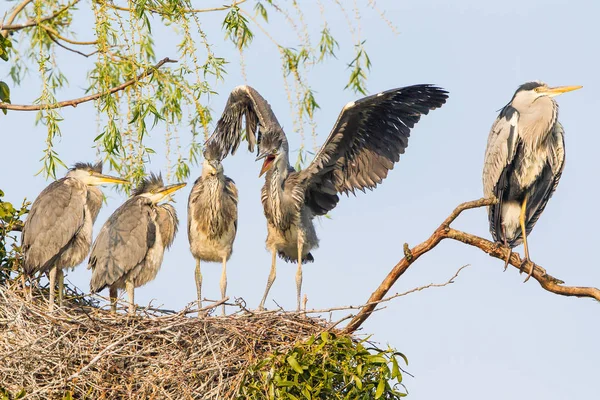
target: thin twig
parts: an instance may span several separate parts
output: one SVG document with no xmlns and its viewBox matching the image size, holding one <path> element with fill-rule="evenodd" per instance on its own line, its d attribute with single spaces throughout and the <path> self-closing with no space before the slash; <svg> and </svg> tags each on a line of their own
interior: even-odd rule
<svg viewBox="0 0 600 400">
<path fill-rule="evenodd" d="M 151 75 L 166 63 L 175 63 L 178 61 L 168 58 L 164 58 L 160 62 L 144 71 L 135 78 L 128 81 L 118 86 L 112 88 L 104 92 L 91 95 L 75 99 L 50 104 L 30 105 L 17 105 L 0 102 L 0 109 L 4 109 L 16 111 L 29 111 L 55 109 L 70 106 L 75 107 L 82 103 L 92 101 L 107 95 L 109 95 L 122 90 L 136 83 L 142 79 Z"/>
<path fill-rule="evenodd" d="M 12 24 L 14 18 L 8 20 L 6 24 L 0 26 L 3 31 L 3 35 L 7 31 L 15 31 L 30 27 L 35 26 L 39 24 L 53 19 L 57 17 L 61 14 L 74 6 L 82 0 L 74 0 L 74 1 L 64 6 L 54 13 L 48 16 L 44 17 L 37 21 L 35 19 L 31 19 L 21 24 Z M 28 4 L 31 0 L 23 2 Z"/>
<path fill-rule="evenodd" d="M 33 1 L 34 0 L 24 0 L 24 1 L 17 5 L 17 6 L 8 18 L 7 23 L 6 25 L 3 25 L 1 29 L 2 29 L 1 33 L 5 38 L 8 34 L 8 29 L 6 28 L 7 24 L 9 26 L 13 23 L 17 16 L 27 5 Z"/>
</svg>

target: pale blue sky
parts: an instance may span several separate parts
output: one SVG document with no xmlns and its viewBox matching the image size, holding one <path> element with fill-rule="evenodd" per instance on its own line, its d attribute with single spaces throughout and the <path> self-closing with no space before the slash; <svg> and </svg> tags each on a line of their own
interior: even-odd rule
<svg viewBox="0 0 600 400">
<path fill-rule="evenodd" d="M 418 1 L 377 1 L 401 32 L 396 37 L 372 10 L 363 13 L 362 30 L 373 65 L 368 84 L 370 92 L 418 83 L 436 83 L 451 92 L 447 105 L 423 118 L 413 131 L 407 152 L 385 182 L 373 192 L 341 200 L 330 219 L 316 223 L 322 247 L 313 252 L 316 262 L 304 268 L 304 288 L 311 309 L 363 303 L 401 256 L 404 241 L 413 246 L 426 239 L 458 203 L 480 197 L 483 155 L 489 129 L 498 112 L 522 82 L 540 79 L 552 85 L 583 85 L 584 89 L 559 97 L 560 119 L 566 130 L 566 168 L 557 191 L 530 237 L 531 257 L 553 275 L 573 285 L 600 286 L 600 267 L 595 254 L 600 216 L 596 206 L 600 192 L 597 185 L 599 136 L 598 131 L 598 48 L 600 3 L 589 0 L 567 1 L 508 0 L 503 2 L 422 0 Z M 382 344 L 389 343 L 408 356 L 413 377 L 404 379 L 412 399 L 574 399 L 598 397 L 599 309 L 594 300 L 559 297 L 544 291 L 534 280 L 526 283 L 514 268 L 502 273 L 503 262 L 458 243 L 445 242 L 416 262 L 391 290 L 398 292 L 433 282 L 445 282 L 461 265 L 470 264 L 453 285 L 398 298 L 363 324 L 363 331 Z M 230 264 L 228 295 L 243 297 L 251 308 L 258 304 L 268 275 L 270 256 L 264 247 L 266 228 L 259 197 L 263 180 L 257 177 L 260 166 L 248 152 L 243 151 L 225 161 L 225 172 L 237 182 L 240 194 L 239 232 Z M 49 182 L 34 173 L 39 170 L 45 130 L 34 126 L 34 114 L 12 112 L 0 118 L 3 139 L 1 187 L 12 202 L 35 197 Z M 181 221 L 180 232 L 155 281 L 136 291 L 138 303 L 180 308 L 194 299 L 193 263 L 185 233 L 188 187 L 175 196 Z M 328 21 L 346 48 L 336 60 L 310 72 L 310 83 L 317 92 L 321 108 L 317 114 L 319 145 L 324 140 L 343 105 L 358 96 L 343 90 L 347 77 L 343 62 L 350 60 L 346 22 L 342 16 Z M 248 80 L 272 105 L 290 140 L 290 148 L 297 148 L 300 139 L 291 131 L 292 119 L 283 88 L 275 47 L 259 35 L 246 56 Z M 97 135 L 92 103 L 64 111 L 63 138 L 57 147 L 66 163 L 95 158 L 91 140 Z M 278 261 L 278 275 L 266 305 L 274 307 L 273 299 L 288 310 L 295 307 L 294 266 Z M 234 64 L 238 54 L 231 46 L 218 44 L 215 51 L 232 61 L 226 82 L 219 85 L 210 105 L 218 115 L 231 88 L 244 82 Z M 72 84 L 60 99 L 81 96 L 86 65 L 78 58 L 60 53 L 69 63 L 64 69 Z M 481 209 L 464 213 L 455 227 L 489 238 L 486 212 Z M 204 292 L 208 298 L 218 298 L 219 264 L 204 264 Z M 33 77 L 12 92 L 13 103 L 31 103 L 39 86 Z M 98 219 L 96 231 L 124 199 L 113 191 L 105 190 L 109 198 Z M 84 290 L 88 287 L 90 272 L 82 265 L 67 277 Z M 158 35 L 157 57 L 175 56 L 174 43 Z M 222 39 L 218 17 L 204 25 L 215 43 Z M 276 37 L 293 46 L 295 35 L 282 27 Z M 158 171 L 165 163 L 158 155 L 148 169 Z M 155 131 L 152 144 L 160 151 L 162 134 Z M 306 17 L 320 22 L 317 6 L 312 8 Z M 189 185 L 201 171 L 193 167 Z M 0 76 L 7 74 L 6 64 L 0 64 Z"/>
</svg>

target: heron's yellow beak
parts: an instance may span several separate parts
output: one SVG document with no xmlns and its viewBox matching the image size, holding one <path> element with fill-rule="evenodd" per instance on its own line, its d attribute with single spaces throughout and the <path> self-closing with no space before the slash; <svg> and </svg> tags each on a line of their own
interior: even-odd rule
<svg viewBox="0 0 600 400">
<path fill-rule="evenodd" d="M 105 183 L 117 183 L 124 184 L 129 183 L 127 180 L 120 178 L 94 172 L 91 174 L 100 184 Z"/>
<path fill-rule="evenodd" d="M 274 161 L 276 157 L 273 155 L 269 155 L 267 156 L 266 156 L 261 169 L 259 176 L 260 177 L 270 169 L 272 168 L 273 164 Z"/>
<path fill-rule="evenodd" d="M 548 88 L 545 90 L 541 92 L 551 97 L 557 96 L 564 93 L 580 89 L 584 86 L 562 86 L 558 87 Z"/>
<path fill-rule="evenodd" d="M 179 183 L 175 184 L 167 186 L 159 191 L 159 193 L 166 197 L 167 196 L 176 191 L 186 186 L 186 183 Z"/>
</svg>

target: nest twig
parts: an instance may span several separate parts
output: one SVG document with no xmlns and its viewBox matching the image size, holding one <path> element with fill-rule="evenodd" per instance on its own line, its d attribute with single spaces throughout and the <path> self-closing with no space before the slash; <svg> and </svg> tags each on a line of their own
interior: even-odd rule
<svg viewBox="0 0 600 400">
<path fill-rule="evenodd" d="M 39 297 L 30 302 L 22 294 L 19 288 L 0 287 L 0 387 L 15 393 L 23 388 L 30 399 L 62 398 L 69 391 L 74 398 L 90 398 L 219 399 L 235 397 L 247 368 L 272 353 L 286 351 L 296 343 L 326 329 L 326 321 L 293 313 L 278 312 L 254 313 L 239 312 L 228 317 L 191 317 L 188 309 L 177 313 L 155 311 L 151 314 L 128 316 L 124 314 L 112 315 L 87 300 L 70 301 L 68 305 L 48 314 L 46 302 Z"/>
</svg>

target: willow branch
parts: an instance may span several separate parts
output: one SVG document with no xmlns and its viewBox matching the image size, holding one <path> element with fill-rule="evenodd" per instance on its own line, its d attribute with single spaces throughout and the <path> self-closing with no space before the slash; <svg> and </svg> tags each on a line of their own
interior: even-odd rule
<svg viewBox="0 0 600 400">
<path fill-rule="evenodd" d="M 496 203 L 497 199 L 480 199 L 460 204 L 450 215 L 434 232 L 428 239 L 411 249 L 406 244 L 404 248 L 405 257 L 400 260 L 370 297 L 366 304 L 344 329 L 344 332 L 349 333 L 356 331 L 374 310 L 376 306 L 384 297 L 393 285 L 419 257 L 433 249 L 443 240 L 449 238 L 478 248 L 493 257 L 504 260 L 510 255 L 509 264 L 520 270 L 522 265 L 523 261 L 518 253 L 512 252 L 510 248 L 477 236 L 451 228 L 450 224 L 465 210 L 492 205 Z M 586 297 L 600 301 L 600 289 L 592 287 L 565 286 L 563 281 L 547 274 L 543 268 L 533 264 L 533 272 L 532 276 L 540 285 L 544 289 L 552 293 L 565 296 Z M 529 269 L 532 265 L 527 265 L 525 269 Z"/>
<path fill-rule="evenodd" d="M 116 93 L 138 82 L 142 79 L 151 75 L 166 63 L 176 63 L 177 61 L 169 58 L 165 58 L 155 65 L 149 68 L 134 78 L 120 85 L 103 92 L 75 99 L 63 101 L 57 103 L 33 105 L 17 105 L 0 102 L 0 109 L 4 109 L 18 111 L 30 111 L 54 109 L 70 106 L 75 107 L 79 104 L 95 100 L 104 96 Z"/>
<path fill-rule="evenodd" d="M 48 26 L 40 24 L 40 27 L 45 30 L 48 35 L 53 35 L 57 38 L 71 44 L 78 45 L 96 45 L 98 41 L 78 41 L 64 37 L 61 35 L 54 29 Z"/>
<path fill-rule="evenodd" d="M 61 8 L 57 11 L 49 16 L 43 17 L 39 20 L 31 19 L 21 24 L 13 24 L 14 18 L 8 20 L 6 24 L 0 26 L 0 29 L 2 29 L 5 36 L 7 31 L 15 31 L 34 26 L 39 24 L 53 19 L 57 17 L 64 12 L 71 8 L 82 0 L 75 0 Z M 25 5 L 32 0 L 27 0 L 20 5 Z M 18 12 L 22 10 L 14 10 Z M 14 16 L 16 17 L 16 13 Z"/>
<path fill-rule="evenodd" d="M 34 0 L 25 0 L 19 4 L 14 10 L 8 18 L 7 23 L 8 24 L 2 26 L 1 29 L 1 34 L 5 37 L 6 37 L 8 33 L 8 28 L 7 30 L 6 25 L 11 25 L 14 21 L 19 13 L 30 3 Z"/>
<path fill-rule="evenodd" d="M 231 8 L 239 5 L 246 2 L 248 0 L 238 0 L 240 1 L 235 1 L 231 4 L 218 7 L 199 9 L 185 9 L 180 12 L 186 14 L 190 14 L 210 12 L 227 10 Z M 119 6 L 115 5 L 108 1 L 103 3 L 105 5 L 115 10 L 129 12 L 134 11 L 128 7 Z M 165 14 L 165 12 L 154 8 L 147 8 L 148 11 L 153 13 L 160 14 Z"/>
</svg>

